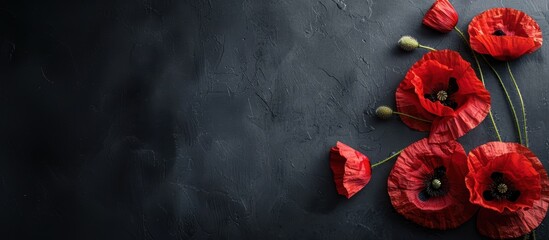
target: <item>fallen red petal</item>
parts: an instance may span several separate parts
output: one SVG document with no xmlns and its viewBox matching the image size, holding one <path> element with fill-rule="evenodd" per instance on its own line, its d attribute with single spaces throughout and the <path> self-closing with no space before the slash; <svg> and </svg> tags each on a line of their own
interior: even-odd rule
<svg viewBox="0 0 549 240">
<path fill-rule="evenodd" d="M 334 180 L 338 193 L 348 198 L 351 197 L 359 191 L 370 181 L 371 175 L 371 168 L 369 159 L 366 156 L 352 148 L 340 142 L 337 142 L 336 146 L 332 147 L 330 154 L 330 165 L 334 175 Z"/>
</svg>

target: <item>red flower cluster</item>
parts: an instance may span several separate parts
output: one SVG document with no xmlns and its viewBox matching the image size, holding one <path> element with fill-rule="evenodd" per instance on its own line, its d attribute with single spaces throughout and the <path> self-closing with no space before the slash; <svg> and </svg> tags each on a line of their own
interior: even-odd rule
<svg viewBox="0 0 549 240">
<path fill-rule="evenodd" d="M 375 113 L 382 119 L 387 119 L 397 113 L 406 125 L 416 130 L 430 132 L 428 137 L 410 145 L 402 151 L 389 175 L 387 189 L 394 209 L 406 218 L 422 226 L 435 229 L 449 229 L 458 227 L 477 213 L 477 227 L 480 234 L 493 238 L 514 238 L 530 233 L 541 224 L 549 208 L 549 176 L 540 161 L 528 148 L 516 143 L 492 142 L 479 146 L 468 154 L 456 140 L 480 124 L 490 111 L 490 95 L 469 64 L 457 52 L 449 50 L 438 51 L 418 43 L 416 39 L 406 36 L 399 43 L 403 49 L 410 51 L 420 47 L 431 50 L 412 66 L 396 90 L 397 112 L 386 106 L 378 108 Z M 489 54 L 498 60 L 511 60 L 536 50 L 542 45 L 542 36 L 539 26 L 531 17 L 517 10 L 505 8 L 495 8 L 474 17 L 469 27 L 471 49 L 482 54 Z M 349 198 L 364 187 L 371 178 L 371 166 L 367 156 L 339 142 L 331 151 L 330 162 L 338 192 Z M 436 0 L 424 17 L 423 24 L 441 32 L 449 32 L 457 25 L 458 15 L 448 0 Z"/>
<path fill-rule="evenodd" d="M 469 26 L 468 30 L 470 37 L 471 48 L 477 52 L 483 54 L 488 54 L 499 60 L 511 60 L 519 57 L 525 54 L 532 53 L 541 47 L 543 41 L 542 37 L 542 33 L 537 22 L 525 13 L 515 9 L 507 8 L 495 8 L 486 11 L 474 17 Z"/>
<path fill-rule="evenodd" d="M 430 131 L 430 142 L 439 143 L 457 139 L 480 124 L 488 114 L 490 107 L 490 95 L 476 75 L 468 62 L 462 59 L 458 52 L 448 50 L 430 52 L 412 66 L 397 89 L 396 94 L 397 111 L 427 120 L 423 121 L 400 115 L 403 122 L 411 128 L 421 131 Z"/>
</svg>

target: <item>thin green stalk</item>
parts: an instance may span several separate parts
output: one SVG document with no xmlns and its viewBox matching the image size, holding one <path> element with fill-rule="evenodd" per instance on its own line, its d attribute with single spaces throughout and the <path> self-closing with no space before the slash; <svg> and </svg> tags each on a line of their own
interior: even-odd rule
<svg viewBox="0 0 549 240">
<path fill-rule="evenodd" d="M 532 230 L 533 231 L 523 236 L 523 240 L 529 240 L 527 239 L 536 240 L 536 234 L 535 230 L 536 229 Z"/>
<path fill-rule="evenodd" d="M 511 100 L 511 98 L 502 80 L 502 79 L 495 69 L 488 61 L 483 55 L 481 55 L 485 63 L 489 66 L 496 76 L 501 86 L 504 91 L 506 97 L 512 112 L 514 120 L 516 125 L 520 143 L 523 144 L 521 130 L 515 108 Z"/>
<path fill-rule="evenodd" d="M 456 25 L 454 28 L 455 31 L 456 29 L 456 31 L 465 42 L 468 47 L 470 46 L 469 43 L 466 38 L 463 32 L 458 28 L 457 27 Z M 469 49 L 473 50 L 470 48 L 469 48 Z"/>
<path fill-rule="evenodd" d="M 403 149 L 399 151 L 390 156 L 385 159 L 378 162 L 372 165 L 371 164 L 371 168 L 377 167 L 378 166 L 386 162 L 399 155 L 403 150 Z"/>
<path fill-rule="evenodd" d="M 476 54 L 470 47 L 470 45 L 466 38 L 464 34 L 459 28 L 455 27 L 454 28 L 461 38 L 469 48 L 471 51 L 476 63 L 479 73 L 481 81 L 485 87 L 485 82 L 483 74 L 480 63 Z M 497 126 L 492 112 L 490 108 L 489 113 L 489 115 L 497 137 L 499 141 L 502 141 L 502 139 Z"/>
<path fill-rule="evenodd" d="M 418 47 L 430 50 L 431 51 L 435 51 L 437 50 L 431 47 L 419 44 Z"/>
<path fill-rule="evenodd" d="M 394 111 L 393 114 L 403 115 L 404 116 L 417 120 L 429 123 L 433 122 L 431 121 L 420 118 L 404 113 Z"/>
<path fill-rule="evenodd" d="M 528 147 L 529 143 L 528 139 L 527 126 L 527 122 L 526 115 L 525 106 L 521 92 L 518 86 L 514 76 L 510 67 L 510 66 L 509 62 L 506 62 L 507 68 L 508 70 L 512 81 L 518 94 L 521 106 L 522 113 L 523 119 L 523 124 L 524 142 L 526 147 Z"/>
<path fill-rule="evenodd" d="M 500 142 L 502 141 L 501 134 L 500 136 L 499 130 L 497 126 L 492 112 L 491 108 L 490 106 L 489 112 L 489 116 L 494 128 L 497 138 Z M 481 68 L 481 66 L 477 56 L 476 57 L 476 53 L 473 52 L 473 54 L 476 64 L 477 64 L 479 73 L 480 73 L 481 81 L 485 87 L 485 82 Z"/>
</svg>

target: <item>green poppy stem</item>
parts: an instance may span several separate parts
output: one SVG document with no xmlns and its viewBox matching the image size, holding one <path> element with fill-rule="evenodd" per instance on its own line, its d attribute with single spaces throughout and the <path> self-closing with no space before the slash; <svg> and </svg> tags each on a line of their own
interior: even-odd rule
<svg viewBox="0 0 549 240">
<path fill-rule="evenodd" d="M 433 122 L 431 121 L 427 120 L 417 117 L 404 113 L 393 111 L 393 114 L 396 114 L 405 116 L 416 120 L 425 122 L 429 123 Z"/>
<path fill-rule="evenodd" d="M 418 46 L 419 48 L 423 48 L 431 51 L 436 51 L 436 49 L 431 47 L 419 44 Z"/>
<path fill-rule="evenodd" d="M 518 94 L 521 106 L 521 108 L 523 119 L 523 124 L 524 142 L 526 147 L 529 147 L 528 133 L 527 130 L 527 119 L 526 115 L 525 106 L 522 95 L 514 76 L 510 67 L 510 66 L 509 62 L 506 62 L 507 68 L 508 70 L 512 81 Z"/>
<path fill-rule="evenodd" d="M 536 234 L 535 230 L 536 229 L 532 230 L 533 231 L 529 233 L 524 235 L 523 238 L 523 240 L 536 240 Z"/>
<path fill-rule="evenodd" d="M 506 98 L 511 109 L 512 114 L 515 122 L 520 143 L 523 144 L 521 130 L 516 111 L 508 91 L 504 84 L 502 79 L 495 69 L 483 55 L 481 55 L 484 61 L 491 69 L 496 76 L 501 86 L 504 91 Z"/>
<path fill-rule="evenodd" d="M 480 63 L 476 54 L 470 47 L 470 45 L 464 34 L 459 28 L 455 27 L 454 28 L 461 38 L 469 48 L 471 51 L 476 63 L 481 81 L 485 87 L 485 82 L 483 72 Z M 497 126 L 491 109 L 489 111 L 489 116 L 495 131 L 498 140 L 502 142 L 502 139 Z"/>
<path fill-rule="evenodd" d="M 376 167 L 392 159 L 400 154 L 403 150 L 403 149 L 386 158 L 372 165 L 371 164 L 371 168 L 372 168 Z"/>
</svg>

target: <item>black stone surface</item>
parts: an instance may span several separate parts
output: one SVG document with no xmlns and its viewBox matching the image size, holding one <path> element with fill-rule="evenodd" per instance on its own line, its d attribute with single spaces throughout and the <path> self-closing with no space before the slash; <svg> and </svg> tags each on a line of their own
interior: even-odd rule
<svg viewBox="0 0 549 240">
<path fill-rule="evenodd" d="M 383 122 L 375 119 L 373 109 L 382 104 L 394 105 L 394 91 L 408 69 L 426 51 L 402 52 L 394 44 L 403 35 L 413 35 L 425 45 L 458 50 L 470 61 L 471 55 L 455 33 L 439 34 L 421 25 L 421 18 L 433 1 L 367 0 L 233 0 L 182 0 L 43 1 L 9 0 L 0 2 L 0 237 L 4 239 L 481 239 L 476 230 L 474 219 L 455 230 L 437 231 L 422 228 L 408 221 L 393 210 L 386 189 L 386 180 L 392 164 L 375 168 L 370 184 L 350 200 L 337 195 L 328 162 L 328 150 L 338 139 L 368 155 L 374 163 L 427 135 L 409 129 L 398 119 Z M 548 131 L 549 89 L 546 57 L 549 50 L 544 45 L 540 50 L 511 63 L 525 96 L 529 122 L 531 148 L 548 167 L 549 145 Z M 521 9 L 538 21 L 547 40 L 549 5 L 547 0 L 503 1 L 474 1 L 452 1 L 460 15 L 459 27 L 464 30 L 471 18 L 485 9 L 502 6 Z M 504 95 L 492 74 L 485 69 L 488 88 L 492 93 L 493 109 L 505 140 L 515 142 L 516 136 Z M 485 122 L 460 140 L 467 150 L 494 139 L 489 122 Z M 538 229 L 538 239 L 549 239 L 547 220 Z M 495 63 L 507 82 L 511 84 L 502 63 Z"/>
</svg>

